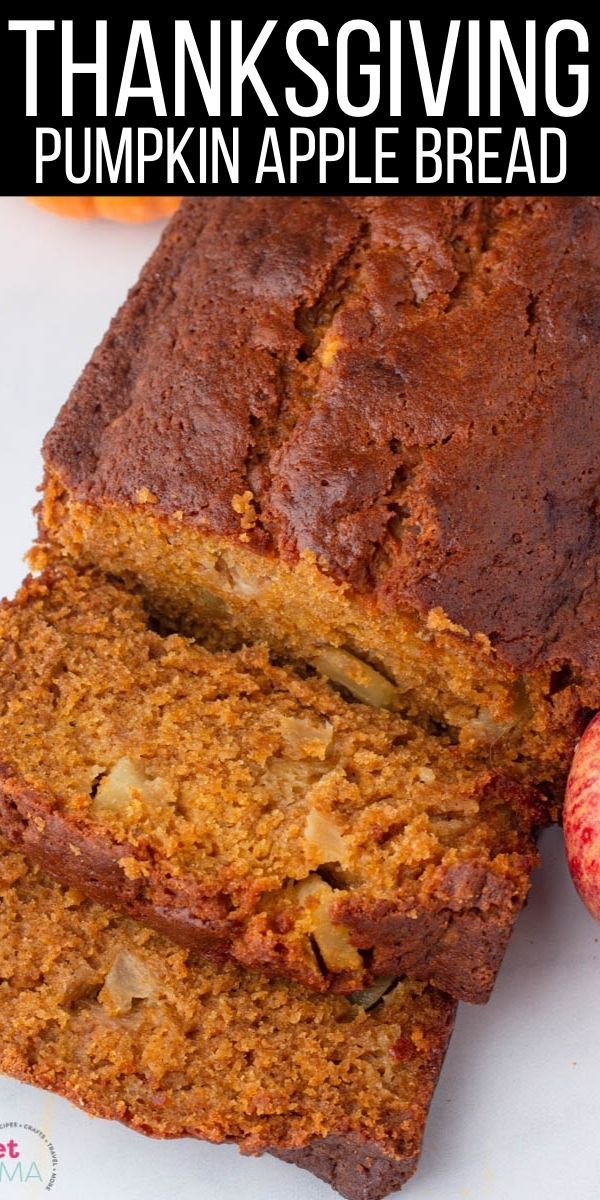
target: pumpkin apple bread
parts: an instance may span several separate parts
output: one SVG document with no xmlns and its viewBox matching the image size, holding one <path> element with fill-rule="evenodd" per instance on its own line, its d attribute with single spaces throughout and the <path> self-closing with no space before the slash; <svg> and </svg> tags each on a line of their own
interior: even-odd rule
<svg viewBox="0 0 600 1200">
<path fill-rule="evenodd" d="M 129 919 L 111 913 L 49 879 L 2 843 L 0 850 L 0 1018 L 3 1026 L 0 1071 L 65 1096 L 91 1114 L 121 1121 L 144 1133 L 159 1137 L 191 1136 L 216 1142 L 233 1141 L 248 1155 L 268 1152 L 308 1168 L 352 1200 L 375 1200 L 400 1187 L 416 1168 L 428 1108 L 453 1022 L 454 1003 L 426 984 L 385 981 L 373 994 L 348 997 L 312 995 L 299 986 L 204 962 Z"/>
<path fill-rule="evenodd" d="M 153 627 L 139 596 L 98 573 L 63 566 L 26 581 L 15 600 L 0 609 L 0 808 L 7 837 L 59 879 L 209 955 L 299 980 L 315 990 L 355 991 L 383 975 L 429 980 L 461 999 L 481 1002 L 488 997 L 535 862 L 534 827 L 545 815 L 536 792 L 451 742 L 446 732 L 426 732 L 392 708 L 364 703 L 390 685 L 369 668 L 354 678 L 361 700 L 344 698 L 324 677 L 273 663 L 262 645 L 219 651 Z M 337 674 L 350 669 L 339 651 Z"/>
<path fill-rule="evenodd" d="M 600 623 L 597 618 L 598 520 L 598 273 L 600 266 L 600 206 L 587 197 L 321 197 L 186 199 L 70 397 L 45 443 L 46 479 L 40 535 L 57 553 L 98 566 L 140 588 L 154 613 L 193 633 L 208 622 L 235 640 L 264 641 L 280 654 L 298 657 L 335 676 L 336 652 L 349 653 L 386 676 L 394 705 L 422 723 L 439 722 L 460 744 L 561 795 L 582 706 L 600 704 Z"/>
</svg>

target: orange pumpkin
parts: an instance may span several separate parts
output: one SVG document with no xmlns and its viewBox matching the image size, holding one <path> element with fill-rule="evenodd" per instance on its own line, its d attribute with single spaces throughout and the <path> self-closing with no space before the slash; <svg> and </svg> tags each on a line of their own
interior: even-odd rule
<svg viewBox="0 0 600 1200">
<path fill-rule="evenodd" d="M 45 197 L 29 197 L 32 203 L 41 208 L 65 217 L 79 219 L 93 219 L 99 217 L 117 221 L 138 223 L 170 216 L 180 204 L 180 197 L 154 197 L 150 196 L 134 197 L 96 197 L 76 196 Z"/>
</svg>

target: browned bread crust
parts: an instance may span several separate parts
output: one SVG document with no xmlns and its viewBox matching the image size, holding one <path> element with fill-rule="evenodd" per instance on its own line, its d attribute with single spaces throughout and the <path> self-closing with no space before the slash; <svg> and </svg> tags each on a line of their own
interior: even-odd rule
<svg viewBox="0 0 600 1200">
<path fill-rule="evenodd" d="M 566 666 L 583 685 L 586 702 L 598 703 L 600 678 L 598 467 L 600 408 L 598 401 L 598 273 L 600 266 L 600 211 L 594 198 L 261 198 L 186 201 L 77 386 L 44 446 L 48 467 L 74 495 L 95 505 L 137 506 L 150 496 L 155 513 L 233 538 L 258 551 L 292 563 L 307 550 L 332 577 L 373 600 L 384 614 L 406 605 L 425 613 L 439 606 L 459 627 L 488 635 L 497 657 L 518 671 Z"/>
<path fill-rule="evenodd" d="M 296 985 L 268 981 L 251 973 L 208 965 L 131 921 L 105 911 L 75 892 L 60 887 L 3 844 L 0 848 L 0 941 L 2 962 L 0 1071 L 63 1095 L 90 1114 L 121 1121 L 140 1132 L 160 1138 L 190 1136 L 215 1142 L 234 1141 L 244 1154 L 270 1153 L 311 1170 L 351 1200 L 377 1200 L 400 1187 L 416 1168 L 428 1110 L 454 1020 L 454 1002 L 428 986 L 402 982 L 366 1013 L 357 999 L 312 996 Z"/>
<path fill-rule="evenodd" d="M 382 1153 L 376 1143 L 363 1142 L 347 1137 L 329 1137 L 300 1150 L 270 1149 L 270 1153 L 288 1163 L 292 1163 L 309 1171 L 332 1186 L 337 1192 L 351 1200 L 376 1200 L 400 1189 L 414 1173 L 419 1158 L 399 1162 Z"/>
</svg>

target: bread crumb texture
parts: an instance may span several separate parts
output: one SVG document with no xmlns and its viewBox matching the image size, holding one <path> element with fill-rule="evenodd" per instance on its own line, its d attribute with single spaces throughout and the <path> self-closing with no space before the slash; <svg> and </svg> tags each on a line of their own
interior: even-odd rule
<svg viewBox="0 0 600 1200">
<path fill-rule="evenodd" d="M 97 845 L 114 847 L 115 868 L 124 880 L 163 884 L 163 904 L 189 907 L 193 916 L 220 926 L 220 937 L 243 962 L 273 964 L 320 987 L 332 972 L 346 991 L 360 985 L 369 969 L 363 954 L 379 937 L 392 942 L 396 934 L 374 918 L 379 904 L 391 903 L 405 917 L 428 911 L 490 910 L 510 924 L 526 894 L 535 854 L 531 831 L 543 815 L 536 795 L 465 752 L 445 734 L 433 735 L 390 709 L 345 698 L 321 675 L 274 664 L 262 645 L 218 652 L 178 635 L 159 633 L 152 627 L 139 597 L 98 574 L 63 568 L 26 582 L 16 599 L 0 612 L 0 761 L 4 770 L 0 797 L 9 822 L 35 797 L 27 837 L 37 839 L 38 854 L 50 856 L 47 820 L 58 821 L 63 842 L 75 851 L 55 858 L 51 869 L 75 872 L 85 888 Z M 361 696 L 373 683 L 371 670 L 357 675 Z M 360 926 L 370 912 L 373 927 Z M 121 903 L 113 880 L 114 903 Z"/>
<path fill-rule="evenodd" d="M 121 1120 L 141 1131 L 161 1137 L 192 1136 L 218 1141 L 235 1140 L 245 1152 L 301 1147 L 332 1135 L 370 1140 L 396 1162 L 418 1155 L 426 1113 L 453 1019 L 453 1002 L 424 984 L 398 983 L 368 1012 L 357 998 L 312 995 L 298 985 L 270 980 L 226 965 L 213 967 L 136 923 L 108 911 L 43 876 L 39 870 L 3 844 L 0 848 L 0 1012 L 4 1032 L 0 1054 L 2 1071 L 64 1094 L 91 1113 Z"/>
</svg>

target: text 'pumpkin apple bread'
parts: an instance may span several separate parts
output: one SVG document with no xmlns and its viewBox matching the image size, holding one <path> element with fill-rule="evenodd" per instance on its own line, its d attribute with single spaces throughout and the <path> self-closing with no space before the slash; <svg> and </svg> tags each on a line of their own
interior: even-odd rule
<svg viewBox="0 0 600 1200">
<path fill-rule="evenodd" d="M 216 652 L 181 636 L 154 630 L 138 595 L 96 573 L 64 567 L 27 580 L 15 600 L 0 609 L 0 805 L 7 837 L 58 878 L 204 952 L 298 980 L 317 990 L 354 991 L 385 975 L 429 980 L 461 999 L 483 1001 L 489 994 L 536 860 L 533 831 L 544 815 L 536 792 L 450 742 L 447 735 L 428 733 L 396 712 L 345 699 L 324 678 L 273 664 L 263 646 Z M 385 684 L 369 672 L 359 679 L 364 692 Z"/>
<path fill-rule="evenodd" d="M 269 1152 L 311 1170 L 351 1200 L 376 1200 L 399 1187 L 415 1171 L 428 1110 L 454 1019 L 454 1002 L 426 984 L 386 981 L 374 994 L 350 998 L 312 995 L 298 985 L 206 963 L 131 920 L 109 912 L 47 878 L 2 844 L 0 848 L 0 1071 L 59 1093 L 91 1114 L 120 1121 L 154 1137 L 195 1137 L 215 1142 L 235 1141 L 245 1154 Z"/>
<path fill-rule="evenodd" d="M 55 551 L 121 576 L 142 590 L 153 610 L 180 628 L 219 627 L 234 640 L 263 640 L 279 653 L 313 662 L 327 674 L 335 651 L 356 656 L 389 679 L 388 699 L 414 718 L 439 722 L 466 747 L 504 761 L 516 775 L 548 784 L 560 795 L 578 728 L 578 709 L 600 703 L 598 460 L 600 409 L 597 400 L 600 206 L 587 197 L 325 197 L 187 199 L 75 388 L 45 443 L 46 487 L 40 535 Z"/>
</svg>

